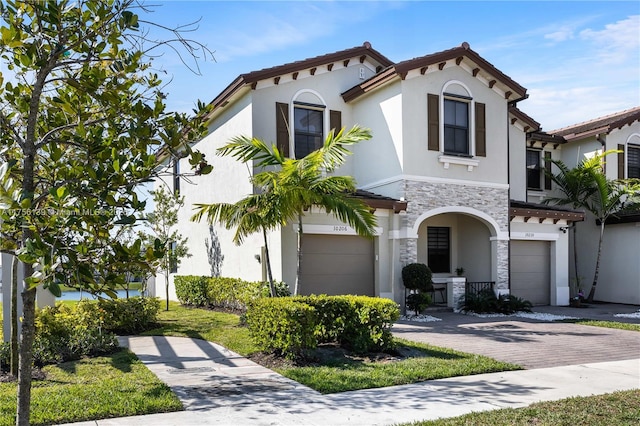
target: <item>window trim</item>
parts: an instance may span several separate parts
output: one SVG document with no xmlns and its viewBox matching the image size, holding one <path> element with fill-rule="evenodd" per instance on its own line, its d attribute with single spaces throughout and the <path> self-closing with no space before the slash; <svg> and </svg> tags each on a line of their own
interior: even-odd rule
<svg viewBox="0 0 640 426">
<path fill-rule="evenodd" d="M 530 148 L 526 148 L 525 161 L 525 169 L 526 173 L 525 178 L 525 183 L 527 191 L 543 191 L 543 187 L 544 188 L 542 179 L 544 174 L 543 171 L 543 150 L 536 149 Z M 534 187 L 529 185 L 529 174 L 528 156 L 529 152 L 533 152 L 537 153 L 538 186 Z"/>
<path fill-rule="evenodd" d="M 323 111 L 322 138 L 323 142 L 329 133 L 330 119 L 330 111 L 325 100 L 317 91 L 310 89 L 300 89 L 292 98 L 292 100 L 289 104 L 289 123 L 292 123 L 289 127 L 289 153 L 291 158 L 295 158 L 295 108 L 297 107 L 314 110 Z M 322 103 L 320 104 L 310 103 L 296 100 L 305 94 L 310 94 L 316 97 Z"/>
<path fill-rule="evenodd" d="M 440 162 L 445 163 L 445 168 L 448 168 L 448 164 L 460 164 L 468 166 L 468 171 L 472 171 L 474 166 L 476 168 L 480 161 L 475 160 L 476 154 L 476 127 L 475 106 L 476 102 L 469 87 L 461 81 L 457 80 L 450 80 L 444 84 L 440 94 L 439 105 L 439 138 L 441 158 Z M 468 137 L 468 153 L 465 155 L 446 152 L 444 148 L 445 131 L 444 118 L 444 105 L 446 99 L 467 103 L 468 113 L 468 127 L 467 131 Z M 457 85 L 463 88 L 469 95 L 463 95 L 447 92 L 446 89 L 451 85 Z M 459 157 L 465 159 L 473 159 L 473 165 L 468 161 L 451 161 L 451 159 Z"/>
</svg>

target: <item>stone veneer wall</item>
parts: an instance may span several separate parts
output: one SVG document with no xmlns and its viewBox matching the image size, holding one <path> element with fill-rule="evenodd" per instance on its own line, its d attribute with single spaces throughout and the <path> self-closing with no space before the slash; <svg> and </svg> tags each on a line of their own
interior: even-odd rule
<svg viewBox="0 0 640 426">
<path fill-rule="evenodd" d="M 404 184 L 404 196 L 408 203 L 406 213 L 403 217 L 402 227 L 411 229 L 420 215 L 436 208 L 456 206 L 462 206 L 476 209 L 492 217 L 500 225 L 500 230 L 506 234 L 508 230 L 509 210 L 509 198 L 507 189 L 494 188 L 468 185 L 446 184 L 414 181 L 406 180 Z M 496 284 L 496 289 L 508 289 L 509 272 L 508 267 L 508 241 L 502 240 L 494 242 L 497 246 L 497 264 L 498 278 Z M 400 261 L 403 265 L 417 261 L 417 239 L 409 238 L 400 241 Z"/>
</svg>

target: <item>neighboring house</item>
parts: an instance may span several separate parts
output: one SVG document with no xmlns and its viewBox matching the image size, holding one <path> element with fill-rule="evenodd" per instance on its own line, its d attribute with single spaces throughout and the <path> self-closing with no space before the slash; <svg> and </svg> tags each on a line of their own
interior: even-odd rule
<svg viewBox="0 0 640 426">
<path fill-rule="evenodd" d="M 454 269 L 464 267 L 467 282 L 494 282 L 496 292 L 516 294 L 538 304 L 567 305 L 569 300 L 568 225 L 585 217 L 581 212 L 541 205 L 537 194 L 547 183 L 541 170 L 543 160 L 559 153 L 553 136 L 541 134 L 528 142 L 527 135 L 540 129 L 539 124 L 516 108 L 517 103 L 527 97 L 526 90 L 471 49 L 468 44 L 395 64 L 366 43 L 362 46 L 241 75 L 212 101 L 214 108 L 209 117 L 209 135 L 195 145 L 214 166 L 214 173 L 178 183 L 187 207 L 196 203 L 234 202 L 254 191 L 249 179 L 254 170 L 229 158 L 215 156 L 215 151 L 235 136 L 244 135 L 275 143 L 289 156 L 301 157 L 319 145 L 331 129 L 359 125 L 372 129 L 372 138 L 353 147 L 354 154 L 337 173 L 355 177 L 359 190 L 357 194 L 374 209 L 379 224 L 374 240 L 361 238 L 349 227 L 313 209 L 305 213 L 303 254 L 300 293 L 353 293 L 389 297 L 403 304 L 402 266 L 414 261 L 428 264 L 437 282 L 449 282 L 449 304 L 453 304 L 461 285 Z M 192 258 L 185 259 L 177 272 L 181 275 L 209 275 L 210 267 L 206 241 L 218 238 L 224 259 L 220 274 L 251 280 L 265 280 L 263 237 L 257 233 L 238 248 L 230 241 L 234 231 L 188 221 L 193 212 L 185 207 L 180 213 L 180 232 L 189 239 Z M 296 275 L 296 225 L 292 223 L 268 235 L 274 276 L 292 286 Z"/>
<path fill-rule="evenodd" d="M 561 148 L 561 159 L 571 168 L 585 157 L 608 150 L 619 150 L 619 154 L 611 154 L 606 158 L 605 174 L 610 179 L 640 178 L 640 107 L 635 108 L 549 132 L 544 137 L 558 141 Z M 617 215 L 609 219 L 606 224 L 597 290 L 594 298 L 601 301 L 636 304 L 640 304 L 640 211 Z M 599 227 L 594 217 L 589 214 L 584 222 L 577 225 L 578 258 L 579 266 L 578 276 L 585 294 L 589 292 L 593 280 L 599 233 Z M 571 271 L 573 280 L 575 276 L 572 266 Z"/>
</svg>

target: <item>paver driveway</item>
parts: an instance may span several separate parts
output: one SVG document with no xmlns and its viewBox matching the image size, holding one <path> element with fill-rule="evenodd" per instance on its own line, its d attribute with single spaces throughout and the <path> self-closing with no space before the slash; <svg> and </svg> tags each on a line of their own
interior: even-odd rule
<svg viewBox="0 0 640 426">
<path fill-rule="evenodd" d="M 396 337 L 483 355 L 502 361 L 518 364 L 527 369 L 561 366 L 609 361 L 633 359 L 640 357 L 640 332 L 589 326 L 571 323 L 547 322 L 512 317 L 498 318 L 481 318 L 448 312 L 438 312 L 430 314 L 443 320 L 438 322 L 418 323 L 399 322 L 391 329 Z"/>
</svg>

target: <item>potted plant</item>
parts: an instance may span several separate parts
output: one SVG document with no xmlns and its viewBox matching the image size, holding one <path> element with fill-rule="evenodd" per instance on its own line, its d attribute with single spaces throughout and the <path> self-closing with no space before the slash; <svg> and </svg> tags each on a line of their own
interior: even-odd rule
<svg viewBox="0 0 640 426">
<path fill-rule="evenodd" d="M 458 276 L 462 276 L 464 274 L 465 270 L 463 267 L 459 267 L 455 269 L 455 271 L 457 275 Z"/>
</svg>

